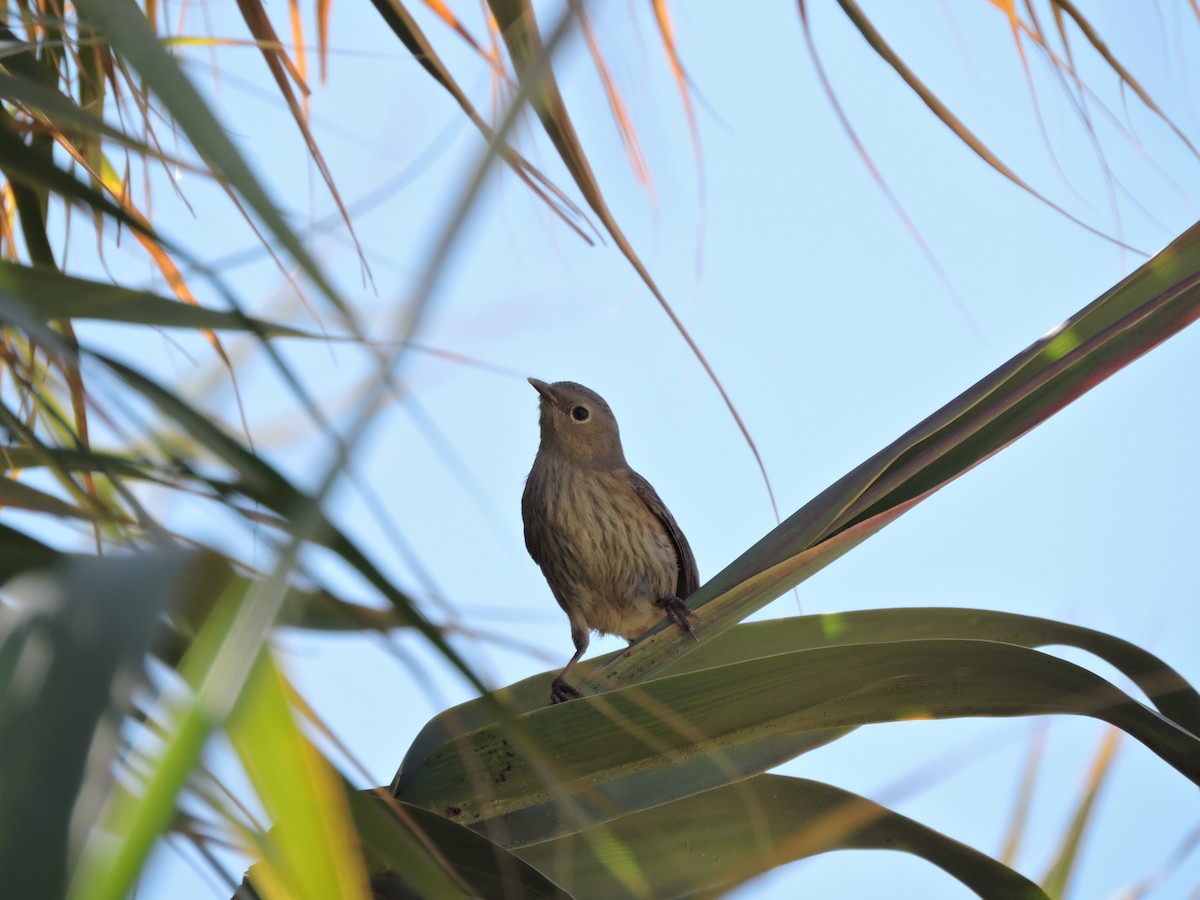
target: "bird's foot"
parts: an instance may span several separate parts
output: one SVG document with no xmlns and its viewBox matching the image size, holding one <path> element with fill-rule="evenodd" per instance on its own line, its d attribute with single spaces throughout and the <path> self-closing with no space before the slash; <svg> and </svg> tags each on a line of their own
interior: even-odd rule
<svg viewBox="0 0 1200 900">
<path fill-rule="evenodd" d="M 698 618 L 698 615 L 677 596 L 671 595 L 659 599 L 656 604 L 664 610 L 668 617 L 679 627 L 693 637 L 694 640 L 698 640 L 691 622 L 690 618 Z"/>
<path fill-rule="evenodd" d="M 571 699 L 582 697 L 581 692 L 559 675 L 553 681 L 551 687 L 551 704 L 555 704 L 567 701 Z"/>
</svg>

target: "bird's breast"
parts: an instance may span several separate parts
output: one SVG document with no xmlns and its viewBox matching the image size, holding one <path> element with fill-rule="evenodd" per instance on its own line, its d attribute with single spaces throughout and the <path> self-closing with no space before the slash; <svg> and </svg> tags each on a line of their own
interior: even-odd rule
<svg viewBox="0 0 1200 900">
<path fill-rule="evenodd" d="M 578 615 L 589 628 L 633 639 L 663 617 L 654 601 L 674 593 L 679 571 L 676 551 L 661 521 L 654 515 L 632 488 L 629 471 L 578 472 L 562 466 L 541 470 L 535 465 L 526 486 L 524 510 L 527 541 L 536 542 L 538 559 L 556 599 L 573 618 Z"/>
</svg>

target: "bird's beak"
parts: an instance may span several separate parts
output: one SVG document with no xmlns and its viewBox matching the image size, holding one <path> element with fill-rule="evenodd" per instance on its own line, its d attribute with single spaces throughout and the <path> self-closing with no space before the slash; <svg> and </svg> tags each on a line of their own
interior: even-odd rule
<svg viewBox="0 0 1200 900">
<path fill-rule="evenodd" d="M 546 401 L 553 404 L 557 399 L 551 385 L 536 378 L 531 377 L 527 379 L 530 383 Z"/>
</svg>

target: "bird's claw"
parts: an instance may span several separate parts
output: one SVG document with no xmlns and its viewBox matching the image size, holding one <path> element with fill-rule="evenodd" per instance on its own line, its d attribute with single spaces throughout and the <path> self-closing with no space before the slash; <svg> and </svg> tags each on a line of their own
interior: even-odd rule
<svg viewBox="0 0 1200 900">
<path fill-rule="evenodd" d="M 551 704 L 555 704 L 567 701 L 571 699 L 582 697 L 582 693 L 560 676 L 554 679 L 551 686 Z"/>
<path fill-rule="evenodd" d="M 671 595 L 659 599 L 657 604 L 675 624 L 698 641 L 695 631 L 689 619 L 693 618 L 699 618 L 698 614 L 689 607 L 677 596 Z"/>
</svg>

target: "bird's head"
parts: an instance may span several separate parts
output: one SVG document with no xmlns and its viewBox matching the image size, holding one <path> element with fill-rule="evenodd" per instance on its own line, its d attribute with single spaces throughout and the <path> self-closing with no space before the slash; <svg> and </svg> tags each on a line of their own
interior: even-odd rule
<svg viewBox="0 0 1200 900">
<path fill-rule="evenodd" d="M 540 414 L 541 452 L 554 452 L 565 461 L 576 465 L 604 469 L 618 468 L 625 465 L 617 422 L 607 402 L 592 390 L 574 382 L 562 381 L 551 384 L 535 378 L 528 378 L 530 383 L 540 394 Z"/>
</svg>

